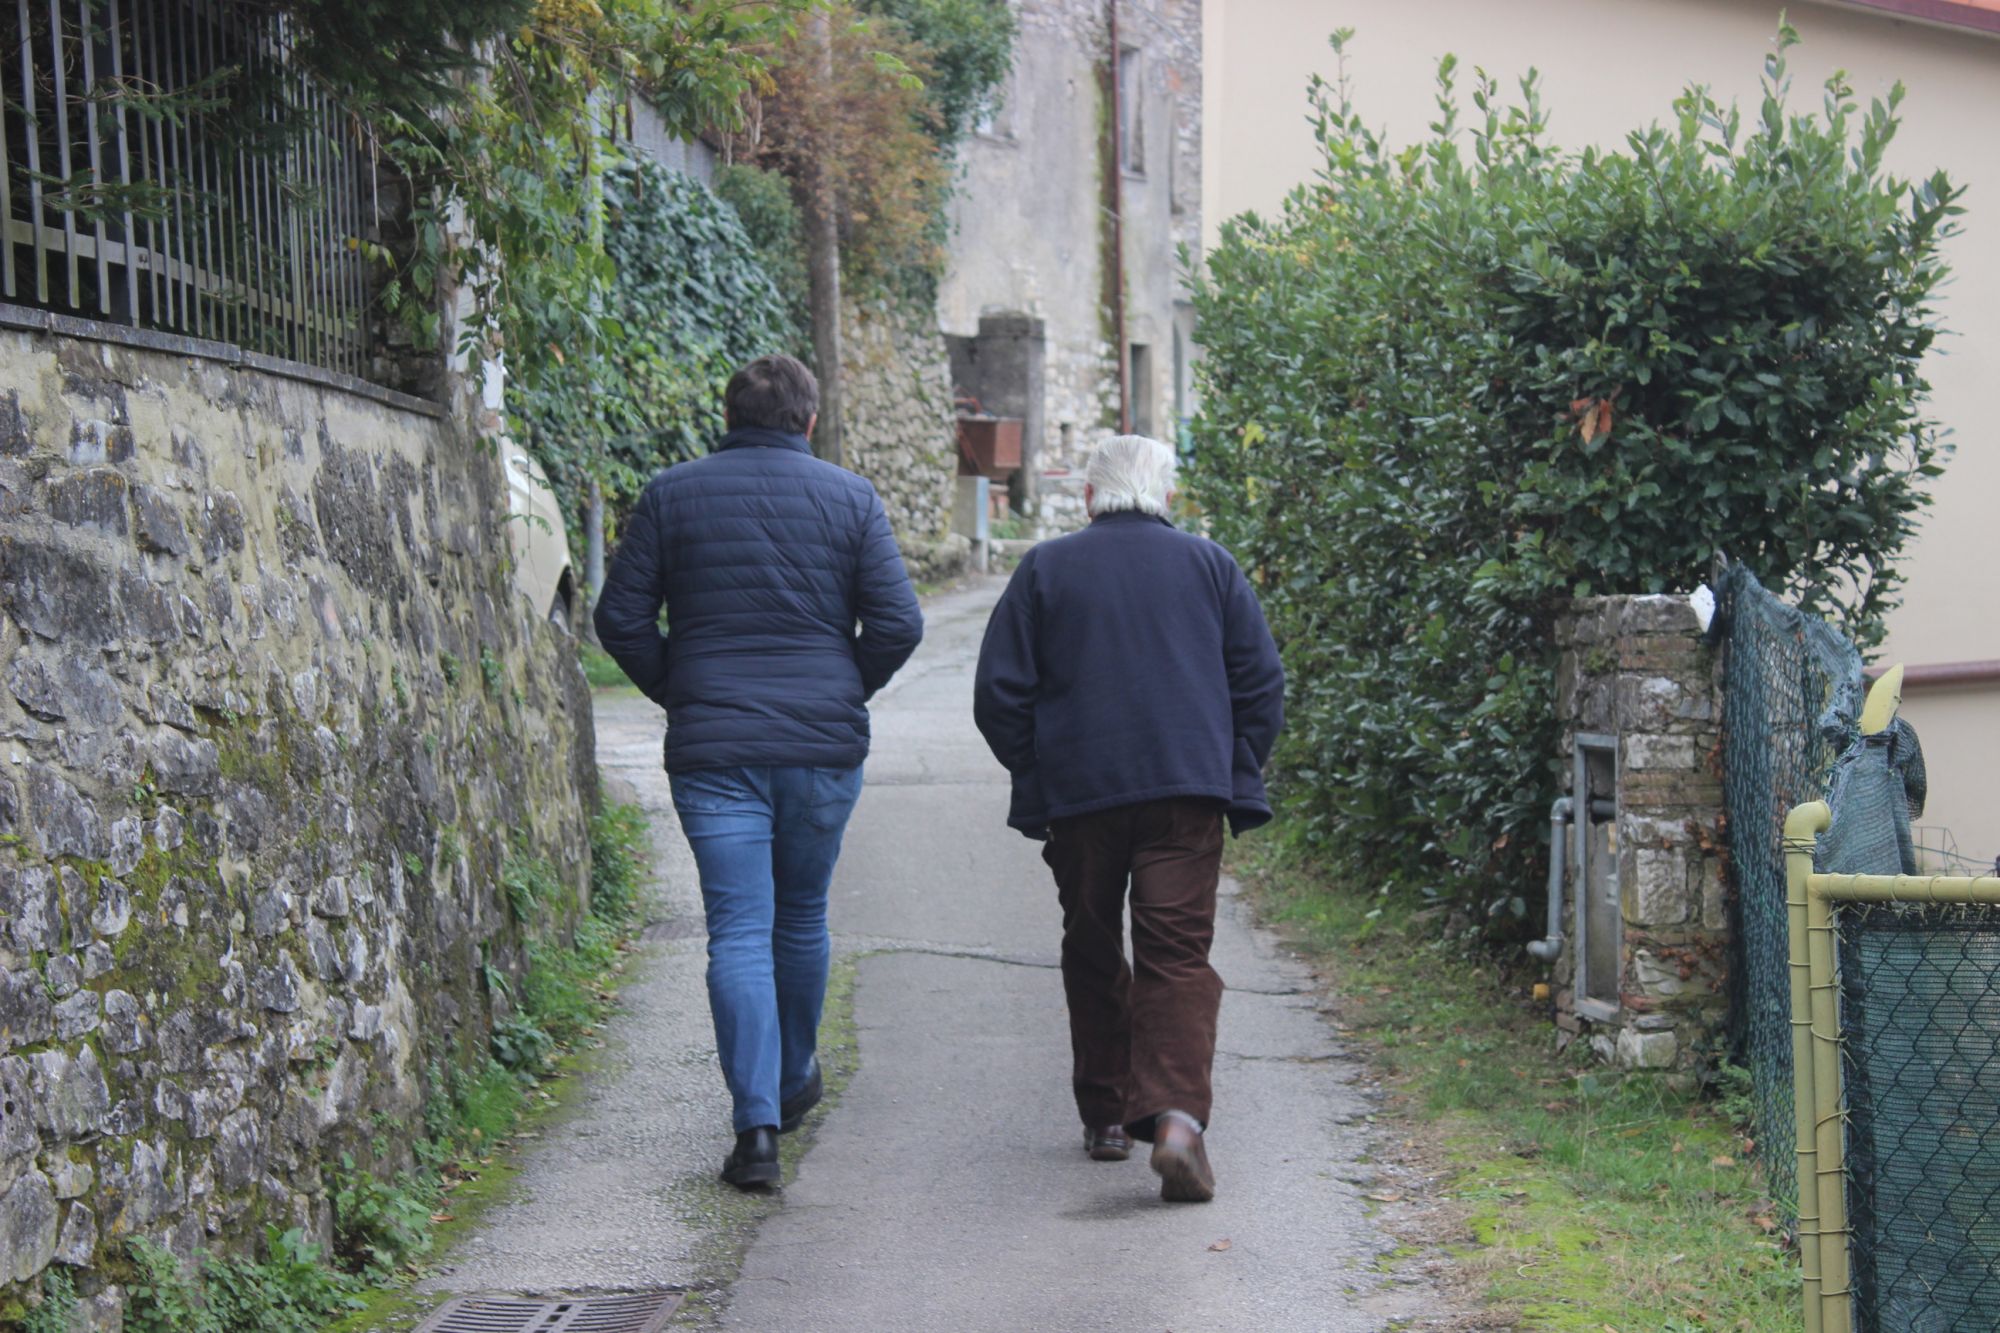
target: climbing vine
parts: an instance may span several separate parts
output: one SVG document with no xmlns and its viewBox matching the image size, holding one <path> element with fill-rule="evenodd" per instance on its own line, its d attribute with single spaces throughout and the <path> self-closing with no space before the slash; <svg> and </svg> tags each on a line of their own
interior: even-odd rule
<svg viewBox="0 0 2000 1333">
<path fill-rule="evenodd" d="M 510 397 L 523 438 L 540 459 L 574 523 L 580 520 L 590 480 L 596 479 L 613 510 L 639 490 L 659 466 L 697 454 L 721 431 L 720 394 L 731 372 L 749 358 L 794 347 L 796 336 L 787 305 L 765 270 L 734 209 L 690 177 L 639 158 L 610 167 L 600 178 L 604 212 L 601 244 L 610 271 L 597 316 L 603 346 L 594 355 L 572 356 L 554 348 Z"/>
</svg>

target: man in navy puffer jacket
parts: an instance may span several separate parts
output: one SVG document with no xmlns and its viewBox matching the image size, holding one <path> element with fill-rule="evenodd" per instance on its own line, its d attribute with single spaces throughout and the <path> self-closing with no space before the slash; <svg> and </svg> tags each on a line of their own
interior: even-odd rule
<svg viewBox="0 0 2000 1333">
<path fill-rule="evenodd" d="M 727 432 L 707 456 L 665 470 L 649 484 L 628 519 L 594 616 L 599 639 L 633 682 L 668 712 L 665 759 L 676 809 L 697 859 L 708 926 L 708 990 L 737 1139 L 722 1176 L 741 1188 L 763 1187 L 779 1180 L 776 1134 L 794 1129 L 822 1093 L 815 1048 L 829 965 L 828 888 L 847 820 L 858 797 L 870 738 L 866 702 L 907 660 L 922 638 L 922 616 L 880 500 L 869 481 L 814 457 L 807 442 L 816 419 L 817 385 L 810 371 L 794 358 L 769 355 L 740 369 L 724 391 Z"/>
<path fill-rule="evenodd" d="M 1203 1138 L 1211 1112 L 1211 1071 L 1222 982 L 1209 962 L 1225 821 L 1239 833 L 1270 820 L 1261 771 L 1284 720 L 1281 662 L 1251 587 L 1229 551 L 1203 537 L 1179 531 L 1166 519 L 1176 464 L 1168 446 L 1140 436 L 1118 436 L 1098 447 L 1087 469 L 1088 529 L 1037 546 L 1024 557 L 989 622 L 977 669 L 974 708 L 977 725 L 1014 782 L 1010 825 L 1043 840 L 1063 912 L 1062 970 L 1072 1035 L 1073 1089 L 1091 1159 L 1125 1160 L 1134 1136 L 1154 1142 L 1151 1161 L 1167 1201 L 1206 1201 L 1215 1188 Z M 1124 956 L 1124 910 L 1130 896 L 1134 960 Z"/>
</svg>

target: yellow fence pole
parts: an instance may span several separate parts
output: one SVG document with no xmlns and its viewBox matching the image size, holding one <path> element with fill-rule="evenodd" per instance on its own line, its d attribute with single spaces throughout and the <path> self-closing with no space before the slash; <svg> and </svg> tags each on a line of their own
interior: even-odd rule
<svg viewBox="0 0 2000 1333">
<path fill-rule="evenodd" d="M 1844 1173 L 1845 1121 L 1843 1107 L 1838 982 L 1832 902 L 1818 890 L 1818 876 L 1808 876 L 1807 939 L 1811 1018 L 1813 1113 L 1816 1121 L 1815 1184 L 1818 1197 L 1821 1333 L 1850 1333 L 1852 1310 Z"/>
<path fill-rule="evenodd" d="M 1830 825 L 1830 812 L 1823 802 L 1797 806 L 1785 817 L 1784 846 L 1786 853 L 1791 1036 L 1793 1054 L 1798 1237 L 1800 1246 L 1805 1332 L 1824 1333 L 1822 1322 L 1823 1277 L 1817 1180 L 1817 1133 L 1808 938 L 1808 904 L 1815 838 Z"/>
</svg>

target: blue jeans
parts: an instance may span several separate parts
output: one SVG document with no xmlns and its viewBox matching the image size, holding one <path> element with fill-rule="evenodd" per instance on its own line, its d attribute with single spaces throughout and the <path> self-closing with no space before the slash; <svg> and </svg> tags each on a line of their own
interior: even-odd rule
<svg viewBox="0 0 2000 1333">
<path fill-rule="evenodd" d="M 708 929 L 708 988 L 723 1073 L 732 1097 L 735 1131 L 780 1124 L 779 1104 L 803 1091 L 811 1072 L 831 955 L 827 916 L 828 889 L 846 824 L 862 788 L 862 770 L 776 766 L 705 769 L 670 775 L 674 803 L 697 862 Z"/>
</svg>

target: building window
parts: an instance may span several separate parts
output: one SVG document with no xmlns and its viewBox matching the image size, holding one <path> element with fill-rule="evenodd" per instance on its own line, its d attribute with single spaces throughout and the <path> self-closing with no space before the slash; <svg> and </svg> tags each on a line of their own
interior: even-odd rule
<svg viewBox="0 0 2000 1333">
<path fill-rule="evenodd" d="M 1118 135 L 1120 168 L 1135 174 L 1145 174 L 1142 53 L 1138 48 L 1120 47 L 1117 72 L 1119 115 Z"/>
<path fill-rule="evenodd" d="M 1154 413 L 1153 370 L 1149 345 L 1134 343 L 1129 345 L 1128 376 L 1128 399 L 1130 414 L 1130 428 L 1134 433 L 1150 437 L 1155 435 Z"/>
</svg>

